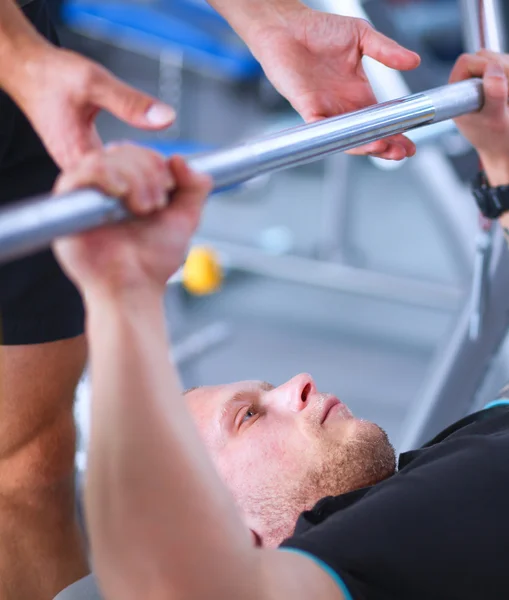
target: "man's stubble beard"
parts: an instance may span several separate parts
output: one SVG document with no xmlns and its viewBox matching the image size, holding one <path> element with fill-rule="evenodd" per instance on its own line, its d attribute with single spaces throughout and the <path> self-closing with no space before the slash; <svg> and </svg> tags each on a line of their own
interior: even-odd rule
<svg viewBox="0 0 509 600">
<path fill-rule="evenodd" d="M 376 425 L 365 421 L 357 421 L 360 430 L 357 435 L 343 444 L 339 444 L 333 440 L 325 439 L 321 442 L 320 455 L 325 458 L 310 467 L 307 473 L 298 481 L 291 482 L 285 481 L 283 487 L 261 490 L 257 498 L 249 498 L 250 514 L 257 520 L 265 523 L 265 531 L 261 532 L 265 546 L 276 547 L 285 539 L 292 535 L 299 515 L 306 510 L 311 510 L 320 499 L 330 496 L 337 496 L 379 483 L 393 475 L 396 467 L 395 452 L 385 431 Z"/>
</svg>

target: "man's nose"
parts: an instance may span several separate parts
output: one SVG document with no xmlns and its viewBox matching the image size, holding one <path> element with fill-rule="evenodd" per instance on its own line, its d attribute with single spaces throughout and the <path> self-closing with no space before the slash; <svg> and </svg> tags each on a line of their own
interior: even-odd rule
<svg viewBox="0 0 509 600">
<path fill-rule="evenodd" d="M 307 407 L 312 396 L 316 394 L 316 387 L 313 378 L 308 374 L 299 374 L 275 390 L 277 392 L 278 398 L 281 408 L 295 412 L 299 412 Z"/>
</svg>

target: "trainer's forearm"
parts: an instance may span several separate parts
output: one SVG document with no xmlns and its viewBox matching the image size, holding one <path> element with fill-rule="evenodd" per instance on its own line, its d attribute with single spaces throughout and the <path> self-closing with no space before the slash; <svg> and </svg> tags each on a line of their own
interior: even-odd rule
<svg viewBox="0 0 509 600">
<path fill-rule="evenodd" d="M 257 598 L 255 574 L 251 560 L 253 552 L 249 536 L 236 512 L 234 503 L 215 470 L 185 405 L 177 372 L 170 362 L 162 297 L 157 293 L 137 291 L 120 300 L 109 298 L 88 299 L 88 336 L 90 351 L 93 396 L 91 433 L 86 494 L 86 506 L 93 553 L 100 580 L 107 598 L 153 598 L 222 598 Z"/>
<path fill-rule="evenodd" d="M 13 0 L 0 0 L 0 88 L 12 96 L 17 96 L 17 88 L 21 83 L 26 74 L 26 67 L 31 58 L 39 53 L 42 47 L 47 47 L 48 43 L 36 30 L 25 17 L 22 11 Z"/>
<path fill-rule="evenodd" d="M 276 26 L 285 22 L 286 16 L 290 12 L 301 9 L 306 6 L 299 0 L 208 0 L 208 3 L 216 9 L 230 24 L 237 32 L 242 37 L 249 43 L 251 38 L 255 36 L 257 31 L 265 27 Z"/>
</svg>

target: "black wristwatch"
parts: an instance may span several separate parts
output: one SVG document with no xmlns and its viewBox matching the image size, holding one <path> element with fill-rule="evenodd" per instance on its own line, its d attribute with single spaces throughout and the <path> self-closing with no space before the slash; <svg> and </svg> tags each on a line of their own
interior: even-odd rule
<svg viewBox="0 0 509 600">
<path fill-rule="evenodd" d="M 491 187 L 483 170 L 481 171 L 472 183 L 472 190 L 481 214 L 489 219 L 496 219 L 504 213 L 509 211 L 509 185 L 495 187 Z"/>
</svg>

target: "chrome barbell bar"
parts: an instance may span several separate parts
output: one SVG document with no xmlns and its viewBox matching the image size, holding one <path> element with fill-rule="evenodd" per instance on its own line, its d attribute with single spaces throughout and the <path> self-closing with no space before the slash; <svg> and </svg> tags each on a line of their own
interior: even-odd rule
<svg viewBox="0 0 509 600">
<path fill-rule="evenodd" d="M 242 183 L 263 174 L 308 163 L 334 153 L 351 149 L 364 144 L 426 125 L 440 122 L 480 110 L 484 101 L 482 79 L 471 79 L 376 105 L 344 115 L 297 127 L 218 151 L 193 156 L 188 159 L 189 166 L 197 172 L 205 173 L 212 177 L 215 191 Z M 130 218 L 130 214 L 119 200 L 91 188 L 60 195 L 46 195 L 22 201 L 0 209 L 0 263 L 13 260 L 46 248 L 58 237 L 73 234 Z"/>
</svg>

